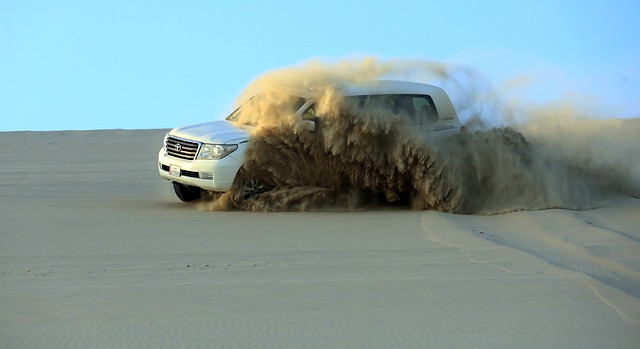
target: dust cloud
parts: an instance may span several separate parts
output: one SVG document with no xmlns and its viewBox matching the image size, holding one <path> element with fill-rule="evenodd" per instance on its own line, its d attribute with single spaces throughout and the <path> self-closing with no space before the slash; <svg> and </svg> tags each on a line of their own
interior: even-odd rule
<svg viewBox="0 0 640 349">
<path fill-rule="evenodd" d="M 252 100 L 236 114 L 236 122 L 256 125 L 243 170 L 244 178 L 260 178 L 271 190 L 247 199 L 242 198 L 240 183 L 229 193 L 215 195 L 201 205 L 211 210 L 291 211 L 385 209 L 395 207 L 461 213 L 493 214 L 521 210 L 556 208 L 584 209 L 595 207 L 604 200 L 620 196 L 638 196 L 640 192 L 640 139 L 640 119 L 622 120 L 593 120 L 571 103 L 558 103 L 538 107 L 506 108 L 479 73 L 469 68 L 417 60 L 379 62 L 373 58 L 332 63 L 311 62 L 298 66 L 269 72 L 255 80 L 238 99 L 241 104 L 259 91 L 270 91 L 265 97 Z M 431 83 L 444 88 L 450 95 L 463 123 L 468 126 L 471 132 L 448 138 L 438 139 L 417 133 L 399 119 L 380 110 L 362 114 L 353 113 L 340 94 L 342 84 L 365 85 L 376 79 L 397 79 Z M 308 132 L 300 119 L 294 118 L 290 91 L 312 91 L 317 99 L 318 126 L 315 132 Z"/>
</svg>

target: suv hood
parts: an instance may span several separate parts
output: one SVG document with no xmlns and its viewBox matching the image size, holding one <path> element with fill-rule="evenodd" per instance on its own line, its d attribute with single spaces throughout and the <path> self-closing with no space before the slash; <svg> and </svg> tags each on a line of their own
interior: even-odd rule
<svg viewBox="0 0 640 349">
<path fill-rule="evenodd" d="M 233 123 L 225 120 L 217 121 L 191 125 L 172 129 L 168 134 L 185 139 L 214 144 L 238 143 L 247 140 L 250 135 L 250 127 L 244 126 L 240 126 L 240 127 Z"/>
</svg>

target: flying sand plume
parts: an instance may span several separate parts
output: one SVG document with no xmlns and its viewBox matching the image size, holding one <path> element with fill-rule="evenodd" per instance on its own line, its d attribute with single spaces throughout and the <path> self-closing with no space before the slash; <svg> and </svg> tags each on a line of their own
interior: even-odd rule
<svg viewBox="0 0 640 349">
<path fill-rule="evenodd" d="M 627 133 L 613 121 L 580 121 L 578 112 L 568 109 L 541 109 L 529 112 L 531 117 L 525 123 L 475 132 L 446 139 L 429 139 L 427 135 L 416 134 L 398 119 L 379 110 L 363 115 L 350 112 L 335 83 L 363 84 L 375 79 L 436 80 L 434 84 L 450 86 L 458 112 L 464 111 L 467 120 L 481 120 L 481 107 L 498 104 L 477 73 L 470 69 L 417 60 L 381 62 L 371 59 L 330 64 L 311 62 L 301 66 L 269 72 L 255 80 L 240 97 L 245 99 L 259 90 L 270 89 L 276 91 L 265 104 L 255 103 L 255 108 L 244 113 L 241 120 L 258 126 L 253 134 L 243 171 L 248 175 L 267 177 L 272 181 L 273 190 L 242 201 L 231 200 L 240 188 L 203 204 L 208 209 L 229 209 L 267 211 L 330 210 L 350 210 L 399 205 L 421 210 L 431 209 L 455 213 L 496 213 L 528 209 L 563 208 L 579 209 L 593 207 L 600 200 L 617 196 L 638 195 L 640 168 L 637 159 L 640 143 L 627 127 Z M 281 108 L 278 118 L 269 118 L 265 109 L 291 104 L 290 100 L 278 98 L 277 88 L 282 87 L 319 91 L 318 113 L 322 124 L 316 133 L 305 132 L 300 122 Z M 636 133 L 640 127 L 638 120 L 628 120 Z M 591 137 L 589 142 L 584 142 L 584 136 Z M 632 161 L 620 155 L 627 154 Z"/>
</svg>

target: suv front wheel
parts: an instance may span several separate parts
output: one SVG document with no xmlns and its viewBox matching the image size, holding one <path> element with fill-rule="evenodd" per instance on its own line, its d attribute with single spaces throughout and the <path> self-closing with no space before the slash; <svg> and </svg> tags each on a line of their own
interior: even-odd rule
<svg viewBox="0 0 640 349">
<path fill-rule="evenodd" d="M 249 199 L 254 196 L 271 190 L 274 186 L 273 181 L 269 180 L 267 176 L 264 175 L 254 176 L 248 174 L 243 166 L 238 172 L 235 179 L 233 187 L 232 200 L 236 205 L 245 200 Z"/>
<path fill-rule="evenodd" d="M 191 202 L 201 198 L 203 192 L 201 188 L 192 186 L 185 185 L 177 182 L 173 182 L 174 191 L 177 196 L 181 201 L 186 202 Z"/>
</svg>

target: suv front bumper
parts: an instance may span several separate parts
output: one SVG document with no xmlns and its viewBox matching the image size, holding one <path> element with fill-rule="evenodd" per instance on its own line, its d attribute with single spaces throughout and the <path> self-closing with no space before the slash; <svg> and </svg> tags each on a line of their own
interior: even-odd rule
<svg viewBox="0 0 640 349">
<path fill-rule="evenodd" d="M 238 149 L 233 153 L 219 160 L 186 160 L 173 157 L 168 155 L 162 147 L 158 155 L 158 170 L 161 177 L 171 181 L 201 188 L 208 191 L 224 192 L 230 190 L 236 175 L 243 163 L 242 159 L 239 160 L 236 156 L 244 154 L 244 149 Z"/>
</svg>

